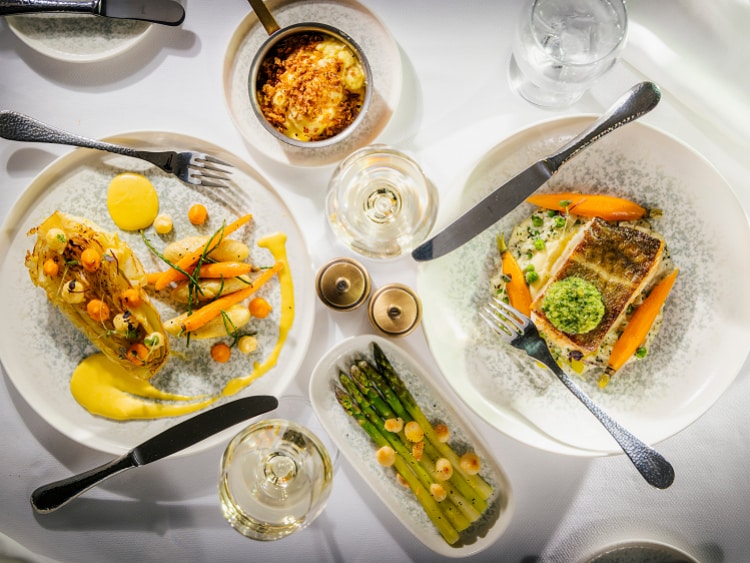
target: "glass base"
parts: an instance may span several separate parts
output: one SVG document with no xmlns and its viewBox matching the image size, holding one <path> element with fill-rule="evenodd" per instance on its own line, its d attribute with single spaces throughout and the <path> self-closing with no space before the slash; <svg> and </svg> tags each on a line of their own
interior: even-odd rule
<svg viewBox="0 0 750 563">
<path fill-rule="evenodd" d="M 508 79 L 511 86 L 521 97 L 530 102 L 541 107 L 552 108 L 563 108 L 571 105 L 579 100 L 583 95 L 585 90 L 574 92 L 562 92 L 540 87 L 526 78 L 516 62 L 514 56 L 511 57 L 508 73 Z"/>
</svg>

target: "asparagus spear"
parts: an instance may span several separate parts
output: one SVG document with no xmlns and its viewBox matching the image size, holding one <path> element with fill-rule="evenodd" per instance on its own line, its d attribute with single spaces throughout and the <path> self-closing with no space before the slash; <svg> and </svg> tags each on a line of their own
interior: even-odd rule
<svg viewBox="0 0 750 563">
<path fill-rule="evenodd" d="M 377 389 L 381 392 L 396 415 L 406 422 L 414 420 L 385 378 L 378 370 L 366 361 L 360 361 L 357 365 L 369 378 Z M 471 504 L 480 513 L 487 509 L 487 497 L 482 490 L 477 489 L 467 479 L 463 471 L 454 471 L 450 481 L 456 488 Z M 448 458 L 440 451 L 440 446 L 451 451 L 450 447 L 439 441 L 435 435 L 431 424 L 425 419 L 419 424 L 425 431 L 425 454 L 435 461 L 440 457 L 445 457 L 451 461 L 452 465 L 457 466 L 457 459 Z M 427 432 L 425 426 L 429 427 L 431 432 Z"/>
<path fill-rule="evenodd" d="M 371 407 L 364 396 L 359 390 L 354 382 L 344 373 L 340 371 L 339 378 L 341 383 L 351 398 L 355 402 L 369 422 L 379 430 L 388 443 L 408 464 L 424 487 L 428 490 L 432 484 L 437 483 L 436 479 L 415 459 L 405 441 L 401 439 L 392 432 L 385 431 L 384 422 Z M 440 504 L 445 515 L 456 529 L 460 532 L 468 528 L 471 522 L 467 516 L 456 510 L 458 508 L 452 500 L 447 499 Z M 439 483 L 445 488 L 447 492 L 457 494 L 447 484 Z M 467 504 L 469 503 L 461 496 L 459 502 Z"/>
<path fill-rule="evenodd" d="M 386 419 L 391 418 L 396 418 L 399 416 L 385 400 L 380 396 L 374 379 L 367 369 L 372 367 L 364 360 L 350 366 L 350 375 L 360 390 L 369 400 L 381 417 Z"/>
<path fill-rule="evenodd" d="M 385 428 L 385 420 L 395 417 L 395 413 L 388 407 L 362 371 L 354 364 L 350 369 L 351 379 L 357 386 L 357 390 L 350 390 L 351 383 L 347 380 L 345 374 L 340 374 L 340 380 L 356 401 L 362 404 L 357 395 L 358 390 L 369 402 L 367 410 L 363 407 L 370 420 L 389 437 L 393 434 Z M 468 492 L 468 498 L 460 487 L 456 487 L 452 478 L 447 482 L 443 481 L 439 482 L 445 489 L 448 496 L 470 522 L 477 521 L 487 506 L 486 501 L 476 498 L 475 492 L 466 484 L 465 488 Z M 409 451 L 412 446 L 402 430 L 397 433 L 405 450 L 404 454 L 410 462 L 414 460 L 422 466 L 429 480 L 425 485 L 438 481 L 435 472 L 435 461 L 440 457 L 434 454 L 430 455 L 426 449 L 422 457 L 418 459 Z M 369 411 L 370 406 L 374 407 L 374 412 Z"/>
<path fill-rule="evenodd" d="M 360 389 L 367 388 L 367 395 L 369 399 L 373 394 L 378 398 L 371 401 L 382 418 L 400 417 L 405 423 L 413 420 L 380 373 L 364 359 L 350 369 L 352 377 Z M 468 483 L 461 473 L 455 471 L 449 480 L 460 497 L 454 497 L 454 501 L 470 520 L 474 521 L 486 510 L 488 505 L 486 499 Z M 442 457 L 430 440 L 424 439 L 424 459 L 419 461 L 430 471 L 434 470 L 434 461 Z M 378 391 L 383 394 L 388 404 L 384 404 L 382 398 L 378 395 Z M 428 463 L 432 464 L 429 468 Z"/>
<path fill-rule="evenodd" d="M 459 534 L 443 514 L 441 508 L 428 491 L 423 487 L 402 457 L 397 454 L 394 466 L 410 486 L 431 522 L 435 525 L 439 532 L 446 542 L 452 545 L 459 539 Z M 341 388 L 336 387 L 336 398 L 347 413 L 353 417 L 356 421 L 379 447 L 386 446 L 388 442 L 379 430 L 367 420 L 361 410 Z"/>
<path fill-rule="evenodd" d="M 407 388 L 378 344 L 373 341 L 373 353 L 377 366 L 386 379 L 392 390 L 396 394 L 407 411 L 422 427 L 427 437 L 435 446 L 444 458 L 449 460 L 454 467 L 479 494 L 486 500 L 492 495 L 492 487 L 478 475 L 469 475 L 461 469 L 457 455 L 448 445 L 438 440 L 430 423 Z"/>
</svg>

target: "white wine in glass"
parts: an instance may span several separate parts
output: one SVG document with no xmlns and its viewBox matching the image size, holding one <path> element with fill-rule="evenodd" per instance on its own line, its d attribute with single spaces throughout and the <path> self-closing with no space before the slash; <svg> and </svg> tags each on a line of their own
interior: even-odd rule
<svg viewBox="0 0 750 563">
<path fill-rule="evenodd" d="M 326 205 L 328 221 L 334 233 L 351 249 L 363 255 L 373 258 L 390 258 L 397 257 L 411 250 L 424 240 L 434 224 L 437 212 L 437 191 L 414 160 L 404 153 L 380 143 L 356 151 L 343 160 L 336 168 L 329 183 Z"/>
<path fill-rule="evenodd" d="M 333 465 L 325 447 L 318 437 L 306 427 L 284 419 L 271 419 L 253 424 L 234 438 L 227 447 L 222 458 L 219 495 L 223 515 L 233 528 L 249 538 L 266 541 L 277 540 L 307 526 L 322 512 L 330 492 L 333 475 Z"/>
</svg>

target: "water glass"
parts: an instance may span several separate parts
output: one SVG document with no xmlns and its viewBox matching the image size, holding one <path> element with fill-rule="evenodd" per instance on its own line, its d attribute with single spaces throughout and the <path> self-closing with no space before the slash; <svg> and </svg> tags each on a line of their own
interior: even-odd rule
<svg viewBox="0 0 750 563">
<path fill-rule="evenodd" d="M 613 66 L 625 43 L 627 31 L 627 14 L 624 0 L 531 0 L 524 11 L 516 31 L 509 73 L 510 85 L 525 99 L 540 106 L 551 107 L 564 107 L 576 102 L 593 83 Z"/>
<path fill-rule="evenodd" d="M 335 446 L 325 446 L 322 430 L 313 431 L 309 427 L 314 417 L 311 407 L 300 399 L 297 406 L 286 401 L 287 411 L 298 420 L 305 418 L 306 425 L 286 418 L 277 418 L 262 420 L 251 425 L 235 436 L 227 446 L 222 457 L 219 482 L 219 496 L 222 513 L 232 527 L 248 538 L 264 541 L 278 540 L 306 527 L 322 512 L 330 495 L 337 453 Z"/>
<path fill-rule="evenodd" d="M 437 212 L 438 192 L 416 162 L 408 154 L 383 144 L 376 144 L 357 150 L 340 162 L 333 174 L 329 183 L 326 203 L 327 219 L 334 233 L 355 252 L 371 258 L 394 258 L 412 250 L 426 238 L 434 224 Z"/>
</svg>

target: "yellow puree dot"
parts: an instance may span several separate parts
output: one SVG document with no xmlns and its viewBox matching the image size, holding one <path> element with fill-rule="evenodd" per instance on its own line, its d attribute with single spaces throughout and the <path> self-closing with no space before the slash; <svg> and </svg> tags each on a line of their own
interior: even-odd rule
<svg viewBox="0 0 750 563">
<path fill-rule="evenodd" d="M 146 177 L 136 173 L 126 172 L 118 175 L 111 180 L 108 190 L 107 204 L 110 215 L 115 223 L 121 230 L 134 231 L 147 228 L 152 224 L 158 213 L 159 207 L 158 195 L 154 187 Z"/>
</svg>

